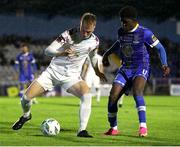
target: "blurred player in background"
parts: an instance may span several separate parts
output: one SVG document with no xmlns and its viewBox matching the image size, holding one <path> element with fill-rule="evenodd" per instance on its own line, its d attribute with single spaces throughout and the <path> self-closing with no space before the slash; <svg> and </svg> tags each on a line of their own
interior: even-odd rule
<svg viewBox="0 0 180 147">
<path fill-rule="evenodd" d="M 162 66 L 163 75 L 166 76 L 169 74 L 170 70 L 167 63 L 167 58 L 165 49 L 159 41 L 152 32 L 148 29 L 140 25 L 137 20 L 137 11 L 133 6 L 128 6 L 121 9 L 120 13 L 120 20 L 122 25 L 118 32 L 118 39 L 108 51 L 104 54 L 103 59 L 103 65 L 109 65 L 108 57 L 111 53 L 119 51 L 120 56 L 122 60 L 122 66 L 119 70 L 117 75 L 114 80 L 112 88 L 110 93 L 108 105 L 108 120 L 110 124 L 110 129 L 104 135 L 115 135 L 119 134 L 117 126 L 117 110 L 118 112 L 117 102 L 120 96 L 125 92 L 126 92 L 126 88 L 131 88 L 132 86 L 133 96 L 135 101 L 138 114 L 139 122 L 139 136 L 143 137 L 147 136 L 146 113 L 146 107 L 143 94 L 144 89 L 147 79 L 149 75 L 149 65 L 150 67 L 149 58 L 149 54 L 147 50 L 147 46 L 156 48 L 160 58 Z"/>
<path fill-rule="evenodd" d="M 20 88 L 19 94 L 20 98 L 23 96 L 24 91 L 30 84 L 34 79 L 34 75 L 37 70 L 37 67 L 35 59 L 32 53 L 30 51 L 29 53 L 29 48 L 27 44 L 28 43 L 20 43 L 19 47 L 20 47 L 21 52 L 17 55 L 15 62 L 15 69 L 17 73 L 19 78 Z M 36 99 L 32 99 L 34 100 L 32 101 L 34 104 L 38 103 Z"/>
<path fill-rule="evenodd" d="M 12 128 L 15 130 L 22 128 L 23 124 L 29 120 L 30 120 L 32 116 L 30 111 L 31 105 L 31 100 L 35 97 L 43 93 L 47 90 L 51 90 L 54 86 L 59 85 L 63 88 L 68 92 L 81 99 L 79 115 L 80 119 L 80 126 L 77 135 L 79 137 L 93 137 L 86 131 L 87 124 L 90 116 L 91 110 L 91 101 L 92 97 L 89 92 L 89 88 L 85 81 L 81 79 L 80 73 L 81 75 L 82 66 L 88 56 L 89 56 L 91 62 L 96 74 L 100 77 L 101 80 L 106 80 L 105 75 L 99 70 L 98 66 L 97 51 L 99 44 L 99 39 L 93 34 L 96 24 L 96 16 L 91 13 L 85 13 L 82 17 L 80 23 L 80 27 L 78 27 L 65 31 L 45 49 L 45 54 L 49 56 L 53 57 L 50 64 L 42 74 L 35 80 L 34 80 L 25 93 L 22 97 L 21 101 L 22 107 L 24 113 L 17 122 L 16 121 Z"/>
<path fill-rule="evenodd" d="M 85 80 L 88 86 L 91 90 L 92 93 L 93 88 L 95 89 L 95 93 L 91 94 L 94 96 L 96 96 L 96 99 L 99 104 L 100 100 L 101 94 L 101 89 L 100 89 L 101 87 L 100 78 L 96 75 L 94 70 L 91 64 L 91 62 L 89 58 L 90 57 L 86 58 L 85 63 L 83 64 L 81 76 L 83 80 L 84 79 Z M 101 72 L 102 70 L 103 72 L 102 58 L 103 57 L 98 54 L 97 55 L 98 62 L 98 66 Z"/>
</svg>

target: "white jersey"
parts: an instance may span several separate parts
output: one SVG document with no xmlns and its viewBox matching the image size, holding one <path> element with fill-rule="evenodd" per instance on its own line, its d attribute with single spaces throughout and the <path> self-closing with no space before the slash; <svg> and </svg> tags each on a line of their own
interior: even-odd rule
<svg viewBox="0 0 180 147">
<path fill-rule="evenodd" d="M 75 29 L 68 30 L 64 32 L 54 41 L 47 47 L 45 51 L 48 50 L 54 52 L 59 52 L 59 51 L 69 47 L 75 50 L 75 54 L 72 56 L 65 56 L 53 57 L 49 66 L 55 73 L 62 75 L 69 76 L 76 75 L 80 75 L 83 63 L 84 63 L 86 58 L 88 57 L 89 53 L 95 51 L 95 50 L 99 45 L 99 40 L 93 33 L 89 38 L 82 40 L 80 38 L 80 33 L 79 28 L 73 28 Z"/>
</svg>

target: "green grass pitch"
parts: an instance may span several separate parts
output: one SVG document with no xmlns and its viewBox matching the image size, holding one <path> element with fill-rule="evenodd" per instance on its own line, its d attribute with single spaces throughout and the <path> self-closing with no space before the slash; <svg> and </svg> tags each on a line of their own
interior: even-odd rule
<svg viewBox="0 0 180 147">
<path fill-rule="evenodd" d="M 173 146 L 180 145 L 180 97 L 164 96 L 145 96 L 147 107 L 147 112 L 148 136 L 144 138 L 140 138 L 137 133 L 138 129 L 138 123 L 137 114 L 132 96 L 124 98 L 124 104 L 122 108 L 119 108 L 118 117 L 118 127 L 121 132 L 121 134 L 117 136 L 104 136 L 103 134 L 109 127 L 107 120 L 107 97 L 102 97 L 101 101 L 98 105 L 93 97 L 92 111 L 87 130 L 95 137 L 93 138 L 82 138 L 76 137 L 77 130 L 79 126 L 79 120 L 78 116 L 79 106 L 79 102 L 78 98 L 71 97 L 47 98 L 38 98 L 39 104 L 32 106 L 32 120 L 25 124 L 23 128 L 17 131 L 13 131 L 11 128 L 12 125 L 22 113 L 21 107 L 19 103 L 19 98 L 0 97 L 0 146 L 163 146 L 161 145 Z M 57 136 L 53 137 L 49 137 L 43 136 L 40 130 L 40 126 L 41 122 L 48 118 L 54 118 L 58 120 L 61 126 L 61 131 Z"/>
</svg>

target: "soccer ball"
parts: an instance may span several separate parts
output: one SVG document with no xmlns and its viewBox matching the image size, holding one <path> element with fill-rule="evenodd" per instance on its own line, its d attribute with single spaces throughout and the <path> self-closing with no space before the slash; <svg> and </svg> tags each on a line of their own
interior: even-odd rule
<svg viewBox="0 0 180 147">
<path fill-rule="evenodd" d="M 58 134 L 59 134 L 60 130 L 60 125 L 57 120 L 56 120 L 52 118 L 49 118 L 45 120 L 42 122 L 40 129 L 41 127 L 41 133 L 42 131 L 43 135 L 48 136 L 54 136 Z"/>
</svg>

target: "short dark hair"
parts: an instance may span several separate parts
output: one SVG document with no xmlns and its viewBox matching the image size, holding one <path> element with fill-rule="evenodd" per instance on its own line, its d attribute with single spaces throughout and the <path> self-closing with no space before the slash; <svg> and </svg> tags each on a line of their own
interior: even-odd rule
<svg viewBox="0 0 180 147">
<path fill-rule="evenodd" d="M 131 6 L 126 6 L 122 8 L 119 12 L 119 16 L 122 18 L 128 18 L 136 20 L 137 18 L 138 13 L 135 7 Z"/>
<path fill-rule="evenodd" d="M 19 45 L 20 49 L 22 47 L 28 47 L 28 43 L 26 42 L 20 42 Z"/>
</svg>

